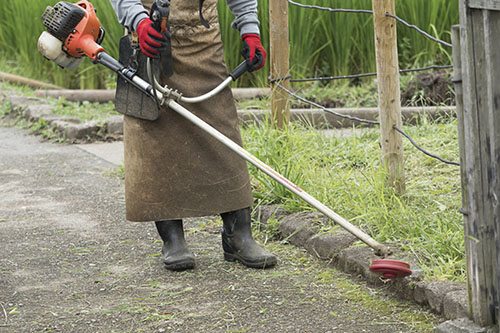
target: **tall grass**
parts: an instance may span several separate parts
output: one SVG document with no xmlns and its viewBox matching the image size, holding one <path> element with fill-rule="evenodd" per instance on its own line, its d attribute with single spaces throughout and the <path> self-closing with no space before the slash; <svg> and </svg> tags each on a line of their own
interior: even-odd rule
<svg viewBox="0 0 500 333">
<path fill-rule="evenodd" d="M 41 20 L 41 16 L 47 6 L 52 6 L 59 1 L 51 0 L 14 0 L 10 1 L 1 1 L 0 10 L 0 57 L 7 59 L 9 71 L 32 78 L 54 83 L 61 86 L 71 88 L 103 88 L 110 84 L 113 79 L 108 70 L 99 66 L 93 66 L 89 60 L 85 60 L 83 65 L 74 70 L 62 69 L 55 64 L 43 58 L 37 49 L 37 41 L 44 28 Z M 117 56 L 117 41 L 123 30 L 117 22 L 116 16 L 108 0 L 93 0 L 92 2 L 97 9 L 98 16 L 102 26 L 106 29 L 107 34 L 103 46 L 111 55 Z"/>
<path fill-rule="evenodd" d="M 294 77 L 309 77 L 319 75 L 338 75 L 374 71 L 375 65 L 373 34 L 373 18 L 369 14 L 333 13 L 289 6 L 290 59 L 291 73 Z M 112 85 L 114 81 L 113 76 L 109 71 L 99 66 L 92 66 L 89 61 L 74 71 L 63 70 L 43 59 L 36 49 L 37 38 L 44 29 L 41 22 L 40 17 L 47 5 L 54 5 L 58 0 L 13 0 L 0 2 L 0 57 L 6 58 L 10 70 L 29 77 L 55 83 L 62 86 L 74 88 L 100 88 Z M 436 36 L 449 42 L 450 38 L 449 32 L 452 25 L 458 23 L 458 0 L 396 0 L 396 12 L 398 16 Z M 427 39 L 416 32 L 399 24 L 398 29 L 398 39 L 401 68 L 430 64 L 449 64 L 451 51 Z M 218 1 L 222 34 L 228 67 L 233 68 L 242 60 L 239 52 L 242 46 L 239 34 L 229 26 L 234 17 L 228 10 L 224 0 Z M 103 46 L 114 56 L 117 57 L 117 44 L 123 30 L 119 25 L 108 0 L 92 0 L 93 4 L 98 10 L 98 16 L 107 33 Z M 371 0 L 301 0 L 302 3 L 335 8 L 371 9 Z M 262 70 L 242 77 L 237 83 L 241 86 L 265 86 L 270 71 L 267 66 Z M 263 44 L 269 50 L 268 0 L 258 0 Z"/>
<path fill-rule="evenodd" d="M 297 78 L 321 75 L 342 75 L 365 72 L 372 72 L 376 70 L 373 30 L 373 16 L 368 14 L 338 13 L 302 8 L 290 5 L 289 11 L 290 63 L 292 76 Z M 396 14 L 408 22 L 416 25 L 440 39 L 450 42 L 450 28 L 459 21 L 458 0 L 396 0 Z M 451 49 L 447 49 L 421 35 L 414 30 L 398 24 L 398 36 L 400 67 L 405 68 L 430 64 L 450 64 Z M 237 32 L 231 31 L 229 24 L 233 18 L 224 7 L 224 1 L 219 1 L 219 8 L 223 38 L 225 42 L 226 62 L 232 67 L 236 66 L 241 59 L 239 55 L 239 37 Z M 372 0 L 302 0 L 301 3 L 333 8 L 372 9 Z M 264 46 L 269 50 L 268 0 L 259 0 L 259 15 Z M 240 80 L 239 85 L 257 84 L 266 82 L 269 74 L 268 67 Z"/>
</svg>

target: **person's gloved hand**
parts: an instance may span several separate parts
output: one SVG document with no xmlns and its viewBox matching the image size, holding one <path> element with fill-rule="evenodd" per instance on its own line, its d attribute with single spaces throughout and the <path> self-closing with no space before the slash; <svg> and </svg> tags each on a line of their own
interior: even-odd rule
<svg viewBox="0 0 500 333">
<path fill-rule="evenodd" d="M 145 18 L 138 24 L 137 28 L 137 32 L 141 49 L 144 54 L 149 57 L 153 58 L 157 58 L 162 50 L 166 47 L 167 42 L 167 37 L 163 34 L 157 31 L 152 25 L 153 22 L 149 18 Z"/>
<path fill-rule="evenodd" d="M 256 34 L 244 34 L 242 37 L 244 48 L 242 51 L 243 58 L 244 57 L 249 68 L 248 71 L 251 72 L 262 68 L 265 64 L 266 57 L 267 53 L 261 43 L 260 36 Z"/>
</svg>

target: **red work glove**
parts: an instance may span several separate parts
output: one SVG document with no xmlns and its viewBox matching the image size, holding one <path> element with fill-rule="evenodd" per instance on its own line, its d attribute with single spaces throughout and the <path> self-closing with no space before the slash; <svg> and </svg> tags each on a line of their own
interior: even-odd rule
<svg viewBox="0 0 500 333">
<path fill-rule="evenodd" d="M 138 24 L 137 28 L 137 32 L 141 49 L 144 54 L 149 57 L 153 58 L 157 58 L 162 50 L 165 49 L 167 41 L 167 37 L 163 34 L 159 32 L 152 26 L 152 22 L 150 18 L 145 18 Z"/>
<path fill-rule="evenodd" d="M 257 70 L 261 68 L 265 65 L 265 61 L 267 53 L 261 43 L 260 36 L 256 34 L 244 34 L 242 37 L 244 48 L 241 53 L 245 59 L 249 69 L 248 71 L 251 72 Z"/>
</svg>

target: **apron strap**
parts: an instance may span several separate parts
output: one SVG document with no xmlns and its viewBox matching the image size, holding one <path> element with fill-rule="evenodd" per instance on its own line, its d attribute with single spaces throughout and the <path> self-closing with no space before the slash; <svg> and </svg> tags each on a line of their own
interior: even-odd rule
<svg viewBox="0 0 500 333">
<path fill-rule="evenodd" d="M 210 25 L 208 23 L 204 18 L 202 12 L 202 8 L 204 0 L 199 0 L 199 13 L 201 22 L 206 28 L 210 28 Z"/>
</svg>

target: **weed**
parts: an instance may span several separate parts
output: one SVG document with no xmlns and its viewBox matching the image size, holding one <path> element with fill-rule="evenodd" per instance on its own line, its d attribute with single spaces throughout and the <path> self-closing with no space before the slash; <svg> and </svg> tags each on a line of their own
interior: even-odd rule
<svg viewBox="0 0 500 333">
<path fill-rule="evenodd" d="M 266 223 L 265 228 L 265 234 L 272 240 L 274 240 L 279 239 L 280 233 L 279 227 L 280 225 L 280 221 L 274 218 L 269 218 Z"/>
<path fill-rule="evenodd" d="M 119 114 L 115 110 L 113 102 L 103 103 L 92 103 L 87 101 L 81 102 L 70 102 L 61 97 L 57 99 L 47 99 L 47 101 L 53 108 L 51 112 L 55 115 L 63 116 L 67 116 L 79 119 L 82 122 L 97 120 L 102 121 L 113 115 Z"/>
<path fill-rule="evenodd" d="M 106 174 L 109 176 L 119 178 L 119 179 L 124 180 L 125 176 L 124 164 L 122 163 L 116 167 L 111 171 Z"/>
<path fill-rule="evenodd" d="M 8 101 L 7 103 L 0 103 L 0 119 L 5 117 L 8 116 L 11 112 L 11 105 Z"/>
</svg>

